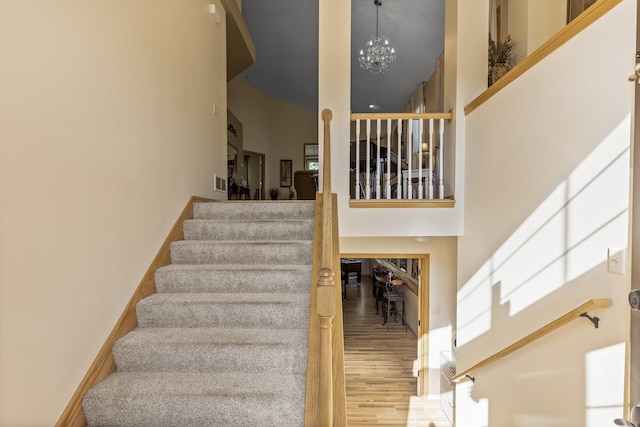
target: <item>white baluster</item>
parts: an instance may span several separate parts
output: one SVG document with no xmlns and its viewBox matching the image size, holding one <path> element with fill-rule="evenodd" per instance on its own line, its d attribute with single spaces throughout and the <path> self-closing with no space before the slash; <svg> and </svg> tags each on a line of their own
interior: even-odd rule
<svg viewBox="0 0 640 427">
<path fill-rule="evenodd" d="M 443 169 L 443 159 L 444 137 L 444 120 L 441 117 L 439 125 L 440 138 L 439 161 L 439 198 L 444 200 L 444 192 Z"/>
<path fill-rule="evenodd" d="M 422 181 L 423 175 L 423 163 L 422 142 L 424 137 L 423 132 L 424 134 L 424 119 L 419 119 L 419 138 L 418 142 L 419 148 L 419 158 L 418 181 L 418 198 L 423 199 L 424 190 L 424 186 Z"/>
<path fill-rule="evenodd" d="M 397 199 L 401 199 L 403 186 L 401 176 L 402 178 L 401 172 L 402 172 L 401 168 L 402 158 L 401 144 L 402 136 L 402 119 L 398 119 L 398 123 L 397 127 L 398 131 L 398 139 L 397 162 L 397 173 L 396 177 L 397 187 Z"/>
<path fill-rule="evenodd" d="M 355 157 L 355 161 L 356 165 L 355 174 L 355 199 L 358 200 L 360 199 L 360 187 L 361 189 L 360 180 L 360 123 L 360 119 L 356 119 L 356 134 Z"/>
<path fill-rule="evenodd" d="M 387 173 L 386 184 L 386 198 L 390 200 L 391 194 L 390 172 L 391 164 L 391 119 L 387 119 L 387 148 L 386 169 Z"/>
<path fill-rule="evenodd" d="M 377 119 L 377 150 L 376 173 L 376 199 L 380 199 L 381 187 L 380 159 L 380 145 L 381 123 L 381 119 Z"/>
<path fill-rule="evenodd" d="M 432 168 L 433 164 L 433 151 L 434 129 L 434 120 L 430 118 L 429 123 L 429 164 L 428 168 L 429 174 L 429 199 L 433 199 L 434 197 L 433 176 L 433 172 Z"/>
<path fill-rule="evenodd" d="M 411 199 L 413 198 L 412 165 L 412 160 L 414 136 L 413 129 L 413 119 L 409 119 L 408 123 L 407 144 L 407 160 L 408 166 L 406 183 L 407 193 L 407 199 Z"/>
<path fill-rule="evenodd" d="M 366 195 L 365 199 L 369 201 L 371 194 L 371 187 L 370 164 L 370 144 L 371 124 L 371 120 L 367 118 L 366 125 L 366 172 L 365 170 L 366 176 Z"/>
</svg>

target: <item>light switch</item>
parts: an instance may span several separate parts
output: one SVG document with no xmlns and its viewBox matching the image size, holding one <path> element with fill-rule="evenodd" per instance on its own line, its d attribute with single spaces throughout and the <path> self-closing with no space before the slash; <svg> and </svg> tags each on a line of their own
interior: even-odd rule
<svg viewBox="0 0 640 427">
<path fill-rule="evenodd" d="M 618 274 L 625 274 L 625 249 L 617 248 L 608 248 L 607 268 L 608 272 Z"/>
</svg>

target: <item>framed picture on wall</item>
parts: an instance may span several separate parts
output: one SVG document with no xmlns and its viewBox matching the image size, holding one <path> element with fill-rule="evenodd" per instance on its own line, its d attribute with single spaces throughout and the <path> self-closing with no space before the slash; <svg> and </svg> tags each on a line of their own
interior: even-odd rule
<svg viewBox="0 0 640 427">
<path fill-rule="evenodd" d="M 292 160 L 280 160 L 280 187 L 292 187 Z"/>
</svg>

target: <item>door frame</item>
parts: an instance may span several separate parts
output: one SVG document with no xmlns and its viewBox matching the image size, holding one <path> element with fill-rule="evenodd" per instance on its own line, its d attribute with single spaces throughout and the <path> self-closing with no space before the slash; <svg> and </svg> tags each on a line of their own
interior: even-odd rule
<svg viewBox="0 0 640 427">
<path fill-rule="evenodd" d="M 249 150 L 244 150 L 244 154 L 247 155 L 256 156 L 260 158 L 260 200 L 265 200 L 265 190 L 264 185 L 265 179 L 265 175 L 266 155 L 263 153 L 256 152 Z"/>
<path fill-rule="evenodd" d="M 640 135 L 638 131 L 640 124 L 640 85 L 634 83 L 635 89 L 631 136 L 631 170 L 632 176 L 630 201 L 631 208 L 630 227 L 631 279 L 631 283 L 629 291 L 640 288 L 640 162 Z M 627 341 L 626 366 L 626 376 L 627 380 L 625 385 L 624 414 L 629 414 L 630 408 L 640 402 L 640 311 L 629 310 L 628 320 L 629 326 Z M 640 6 L 636 12 L 636 63 L 640 63 Z"/>
<path fill-rule="evenodd" d="M 430 254 L 384 253 L 341 253 L 339 258 L 360 258 L 364 259 L 385 258 L 395 258 L 418 259 L 419 264 L 418 285 L 418 315 L 417 346 L 417 352 L 416 357 L 418 362 L 417 395 L 421 397 L 428 395 L 429 373 L 429 315 L 430 311 L 429 306 L 430 282 L 429 278 Z"/>
</svg>

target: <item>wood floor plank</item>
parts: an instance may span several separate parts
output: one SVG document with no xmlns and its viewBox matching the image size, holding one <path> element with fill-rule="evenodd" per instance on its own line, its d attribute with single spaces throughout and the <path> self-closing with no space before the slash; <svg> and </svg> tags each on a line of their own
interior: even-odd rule
<svg viewBox="0 0 640 427">
<path fill-rule="evenodd" d="M 352 278 L 347 286 L 347 299 L 343 302 L 344 332 L 345 373 L 348 426 L 367 426 L 450 427 L 451 425 L 441 410 L 439 401 L 423 399 L 417 396 L 417 373 L 415 369 L 417 354 L 417 339 L 411 331 L 406 332 L 398 317 L 397 323 L 391 319 L 389 332 L 382 324 L 383 320 L 381 313 L 377 315 L 370 276 L 363 276 L 360 287 Z"/>
</svg>

